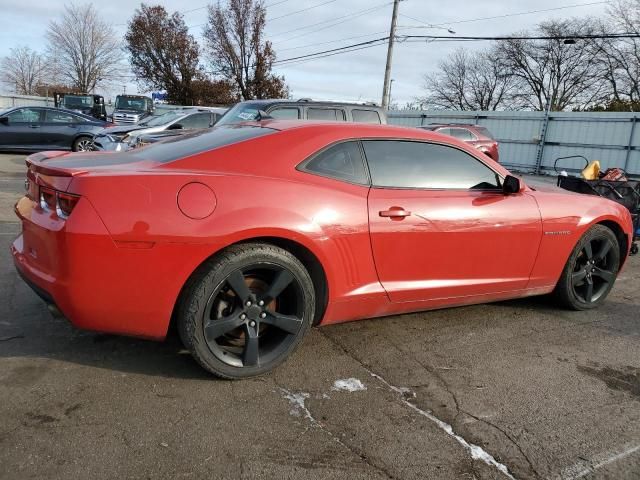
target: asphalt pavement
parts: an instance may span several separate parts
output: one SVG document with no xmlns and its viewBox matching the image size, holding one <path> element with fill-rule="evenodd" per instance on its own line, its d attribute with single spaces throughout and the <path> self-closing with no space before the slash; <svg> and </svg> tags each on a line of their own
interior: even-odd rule
<svg viewBox="0 0 640 480">
<path fill-rule="evenodd" d="M 632 257 L 605 305 L 595 312 L 573 312 L 559 309 L 544 297 L 354 322 L 312 330 L 299 349 L 284 365 L 265 377 L 235 382 L 215 380 L 198 367 L 174 336 L 161 343 L 79 331 L 51 317 L 42 301 L 18 278 L 10 258 L 9 245 L 19 231 L 12 204 L 23 192 L 24 155 L 0 155 L 0 479 L 46 478 L 51 479 L 225 478 L 304 479 L 640 479 L 640 257 Z"/>
</svg>

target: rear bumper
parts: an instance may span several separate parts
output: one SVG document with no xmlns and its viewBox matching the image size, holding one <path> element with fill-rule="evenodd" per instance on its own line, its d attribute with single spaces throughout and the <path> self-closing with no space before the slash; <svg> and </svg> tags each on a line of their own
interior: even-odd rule
<svg viewBox="0 0 640 480">
<path fill-rule="evenodd" d="M 165 337 L 175 303 L 182 286 L 195 267 L 188 262 L 201 253 L 175 244 L 153 244 L 152 249 L 129 248 L 116 244 L 88 200 L 81 199 L 68 220 L 64 221 L 43 211 L 30 198 L 24 197 L 16 205 L 15 209 L 22 222 L 22 232 L 10 246 L 15 266 L 26 282 L 48 305 L 55 306 L 75 327 L 88 330 L 154 339 L 161 339 Z"/>
</svg>

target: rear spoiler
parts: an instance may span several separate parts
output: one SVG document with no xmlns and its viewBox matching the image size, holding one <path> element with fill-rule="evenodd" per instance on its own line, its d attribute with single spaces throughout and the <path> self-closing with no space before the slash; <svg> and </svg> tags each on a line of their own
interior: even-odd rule
<svg viewBox="0 0 640 480">
<path fill-rule="evenodd" d="M 61 151 L 46 151 L 33 154 L 27 157 L 25 161 L 27 167 L 31 172 L 38 173 L 42 175 L 61 177 L 73 177 L 87 172 L 86 170 L 78 169 L 68 169 L 60 167 L 48 167 L 43 162 L 47 160 L 53 159 L 67 154 L 67 152 Z"/>
</svg>

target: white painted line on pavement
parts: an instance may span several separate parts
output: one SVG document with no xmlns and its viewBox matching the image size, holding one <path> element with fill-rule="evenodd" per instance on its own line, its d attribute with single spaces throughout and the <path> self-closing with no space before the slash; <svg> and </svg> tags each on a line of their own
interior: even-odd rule
<svg viewBox="0 0 640 480">
<path fill-rule="evenodd" d="M 640 451 L 640 445 L 636 445 L 620 452 L 611 452 L 600 455 L 586 465 L 587 462 L 581 462 L 563 470 L 563 472 L 560 476 L 561 479 L 566 480 L 578 480 L 590 474 L 603 467 L 611 464 L 617 461 L 627 457 L 639 451 Z M 603 459 L 598 461 L 598 457 Z"/>
<path fill-rule="evenodd" d="M 497 461 L 494 457 L 479 446 L 468 442 L 454 431 L 452 426 L 434 416 L 430 413 L 423 410 L 418 407 L 404 398 L 407 393 L 407 389 L 394 386 L 378 375 L 372 372 L 369 372 L 372 376 L 380 381 L 393 391 L 401 395 L 403 403 L 419 414 L 434 422 L 437 426 L 451 436 L 467 450 L 469 451 L 473 459 L 478 459 L 489 465 L 494 467 L 511 480 L 516 480 L 509 471 L 507 466 Z M 412 395 L 415 397 L 415 393 Z"/>
</svg>

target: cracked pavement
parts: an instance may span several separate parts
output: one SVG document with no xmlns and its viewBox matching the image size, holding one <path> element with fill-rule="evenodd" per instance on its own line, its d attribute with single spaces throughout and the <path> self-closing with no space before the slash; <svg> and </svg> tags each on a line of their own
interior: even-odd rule
<svg viewBox="0 0 640 480">
<path fill-rule="evenodd" d="M 506 479 L 501 470 L 477 457 L 433 419 L 446 423 L 467 443 L 480 447 L 518 479 L 636 479 L 640 477 L 640 324 L 639 306 L 640 257 L 631 258 L 606 305 L 594 312 L 561 311 L 543 297 L 355 322 L 312 330 L 293 357 L 269 376 L 238 382 L 218 381 L 201 370 L 174 337 L 161 343 L 82 332 L 51 318 L 44 305 L 15 274 L 8 248 L 19 228 L 11 208 L 23 189 L 23 156 L 0 154 L 0 479 L 44 478 L 57 479 L 165 478 L 456 479 Z M 331 388 L 338 379 L 359 379 L 367 389 L 350 392 Z"/>
</svg>

